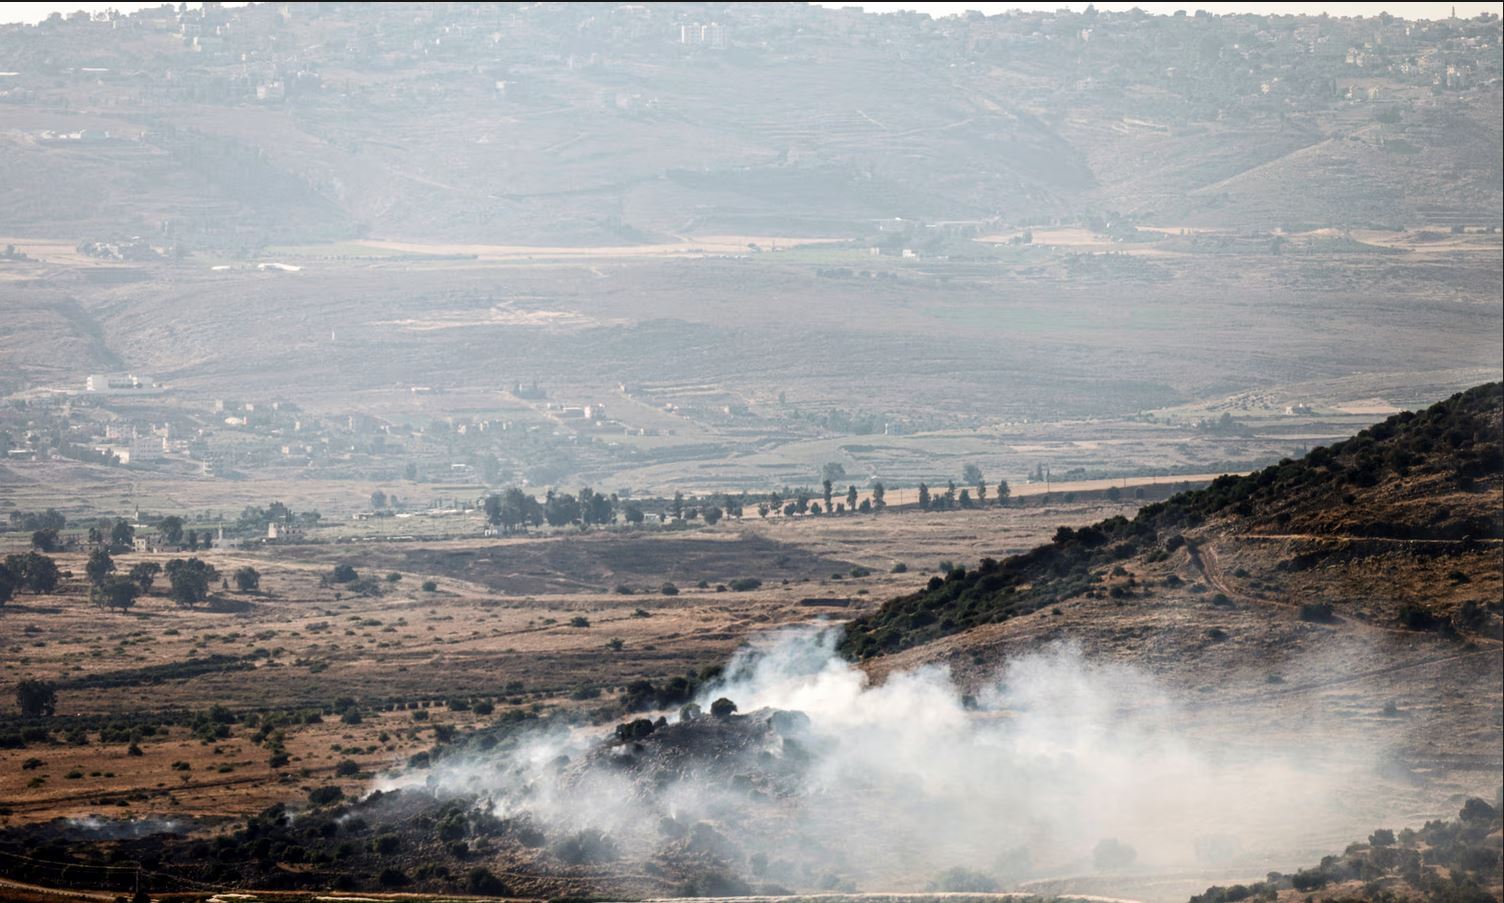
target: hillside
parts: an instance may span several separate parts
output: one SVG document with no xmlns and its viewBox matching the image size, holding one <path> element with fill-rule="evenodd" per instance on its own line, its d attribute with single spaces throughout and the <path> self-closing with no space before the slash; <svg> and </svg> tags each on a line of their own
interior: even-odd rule
<svg viewBox="0 0 1504 903">
<path fill-rule="evenodd" d="M 430 241 L 614 244 L 670 239 L 676 234 L 857 236 L 896 216 L 948 225 L 1132 218 L 1165 226 L 1246 227 L 1497 224 L 1500 213 L 1499 18 L 1411 23 L 1389 17 L 1148 16 L 1140 12 L 1049 12 L 939 18 L 793 4 L 272 5 L 57 17 L 38 26 L 1 26 L 1 198 L 13 234 L 99 240 L 145 235 L 199 249 L 374 236 Z"/>
<path fill-rule="evenodd" d="M 1500 636 L 1500 541 L 1504 539 L 1500 502 L 1504 484 L 1503 384 L 1493 383 L 1464 392 L 1420 412 L 1398 414 L 1348 440 L 1241 477 L 1224 476 L 1205 490 L 1189 492 L 1143 508 L 1131 519 L 1117 517 L 1077 530 L 1061 527 L 1052 543 L 1001 561 L 983 559 L 975 569 L 959 568 L 849 624 L 842 648 L 850 656 L 866 658 L 902 650 L 985 625 L 1008 621 L 1074 598 L 1108 598 L 1121 605 L 1148 606 L 1165 594 L 1214 592 L 1213 601 L 1232 606 L 1238 599 L 1295 609 L 1308 622 L 1351 617 L 1376 626 L 1438 630 L 1463 636 Z"/>
<path fill-rule="evenodd" d="M 1242 900 L 1354 901 L 1492 901 L 1500 898 L 1501 838 L 1500 797 L 1491 805 L 1481 798 L 1468 799 L 1455 819 L 1427 821 L 1420 829 L 1376 829 L 1366 840 L 1350 844 L 1341 855 L 1327 855 L 1315 866 L 1289 874 L 1271 873 L 1264 881 L 1249 885 L 1214 886 L 1191 898 L 1190 903 L 1235 903 Z"/>
</svg>

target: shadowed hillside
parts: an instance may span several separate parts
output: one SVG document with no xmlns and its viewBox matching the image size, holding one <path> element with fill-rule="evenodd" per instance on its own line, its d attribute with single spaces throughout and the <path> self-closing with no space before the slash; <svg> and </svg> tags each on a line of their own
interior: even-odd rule
<svg viewBox="0 0 1504 903">
<path fill-rule="evenodd" d="M 1314 621 L 1352 614 L 1377 624 L 1497 636 L 1499 624 L 1499 556 L 1504 527 L 1499 508 L 1504 459 L 1500 446 L 1502 385 L 1494 383 L 1468 390 L 1418 413 L 1400 413 L 1343 442 L 1241 477 L 1224 476 L 1208 487 L 1144 507 L 1132 520 L 1120 516 L 1080 529 L 1061 527 L 1052 543 L 1001 561 L 983 559 L 975 569 L 957 568 L 851 624 L 842 645 L 847 654 L 865 658 L 910 647 L 985 624 L 1001 622 L 1077 596 L 1106 597 L 1141 605 L 1155 597 L 1155 586 L 1178 587 L 1186 581 L 1176 571 L 1199 574 L 1228 601 L 1240 594 L 1286 604 L 1299 598 L 1301 618 Z M 1243 563 L 1226 576 L 1218 553 L 1201 545 L 1214 537 L 1247 546 L 1260 574 Z M 1378 583 L 1365 592 L 1339 589 L 1344 570 Z"/>
</svg>

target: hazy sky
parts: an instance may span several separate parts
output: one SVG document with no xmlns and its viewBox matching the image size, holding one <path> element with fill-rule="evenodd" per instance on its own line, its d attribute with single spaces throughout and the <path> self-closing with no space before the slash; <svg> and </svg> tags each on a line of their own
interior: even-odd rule
<svg viewBox="0 0 1504 903">
<path fill-rule="evenodd" d="M 1372 16 L 1385 11 L 1404 18 L 1446 18 L 1455 6 L 1457 16 L 1471 18 L 1482 12 L 1499 12 L 1501 4 L 1494 2 L 1173 2 L 1144 2 L 1096 2 L 1097 8 L 1105 10 L 1127 10 L 1136 6 L 1150 13 L 1170 14 L 1180 9 L 1191 11 L 1202 8 L 1214 13 L 1303 13 L 1318 14 L 1324 11 L 1337 16 Z M 1051 0 L 1044 2 L 938 2 L 932 3 L 868 2 L 846 1 L 819 4 L 834 7 L 857 5 L 874 12 L 920 9 L 933 15 L 949 15 L 974 9 L 992 13 L 1015 9 L 1050 10 L 1062 8 L 1082 10 L 1088 3 Z M 0 4 L 0 22 L 40 22 L 53 12 L 69 13 L 81 8 L 93 12 L 113 8 L 123 11 L 158 6 L 162 3 L 46 2 L 15 2 Z"/>
<path fill-rule="evenodd" d="M 1454 6 L 1458 17 L 1471 18 L 1483 12 L 1499 12 L 1502 4 L 1495 2 L 1193 2 L 1144 2 L 1095 2 L 1099 10 L 1125 11 L 1136 7 L 1150 13 L 1170 15 L 1179 10 L 1194 11 L 1201 8 L 1213 13 L 1316 14 L 1326 12 L 1334 16 L 1373 16 L 1386 11 L 1397 17 L 1436 19 L 1449 17 Z M 863 2 L 848 0 L 845 2 L 824 2 L 819 5 L 834 7 L 859 6 L 873 12 L 921 9 L 934 15 L 949 15 L 975 9 L 991 14 L 1013 9 L 1050 10 L 1065 8 L 1079 11 L 1092 4 L 1084 2 L 964 2 L 905 3 L 901 2 Z"/>
</svg>

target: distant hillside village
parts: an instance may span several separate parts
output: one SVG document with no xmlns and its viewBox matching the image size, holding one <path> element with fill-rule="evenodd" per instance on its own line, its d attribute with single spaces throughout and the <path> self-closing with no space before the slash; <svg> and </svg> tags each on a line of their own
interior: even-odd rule
<svg viewBox="0 0 1504 903">
<path fill-rule="evenodd" d="M 121 168 L 151 172 L 184 195 L 144 216 L 39 194 L 29 221 L 87 224 L 98 254 L 175 253 L 180 245 L 242 248 L 272 241 L 328 241 L 378 231 L 504 232 L 513 240 L 561 229 L 564 236 L 646 235 L 670 222 L 623 222 L 619 206 L 553 207 L 551 179 L 567 170 L 576 183 L 613 185 L 608 197 L 643 179 L 763 199 L 777 208 L 779 222 L 813 230 L 896 214 L 934 222 L 1003 218 L 1016 224 L 1042 221 L 1086 204 L 1111 210 L 1120 199 L 1095 195 L 1091 142 L 1135 135 L 1193 141 L 1209 127 L 1317 131 L 1330 126 L 1283 118 L 1313 114 L 1349 117 L 1365 110 L 1396 126 L 1355 138 L 1404 157 L 1427 145 L 1467 140 L 1464 133 L 1406 119 L 1422 100 L 1497 91 L 1502 71 L 1499 16 L 1414 22 L 1387 15 L 1363 18 L 1054 11 L 941 17 L 788 4 L 643 4 L 354 6 L 329 3 L 202 4 L 52 16 L 37 26 L 0 26 L 0 104 L 16 110 L 67 111 L 77 125 L 61 128 L 48 118 L 16 120 L 7 129 L 22 157 L 85 148 L 102 170 L 73 172 L 113 191 L 136 191 L 117 176 Z M 369 189 L 349 167 L 382 146 L 399 155 L 381 165 L 425 170 L 448 190 L 423 202 L 458 206 L 443 218 L 373 220 L 354 210 Z M 590 154 L 559 159 L 563 171 L 545 168 L 549 147 L 620 147 L 622 132 L 676 134 L 687 121 L 698 127 L 619 173 L 593 168 Z M 995 176 L 964 184 L 903 161 L 949 151 L 952 139 L 982 148 L 999 139 Z M 467 121 L 518 116 L 516 146 L 498 147 L 493 136 L 459 136 L 433 117 L 438 110 L 464 111 Z M 244 110 L 288 141 L 306 129 L 314 143 L 297 151 L 223 128 L 215 109 Z M 702 213 L 744 228 L 758 210 L 721 199 Z M 574 138 L 528 113 L 564 109 L 583 125 Z M 527 201 L 503 214 L 473 206 L 490 189 Z M 873 178 L 928 186 L 914 196 L 862 189 Z M 838 198 L 795 186 L 834 172 L 844 181 Z M 814 70 L 825 73 L 821 90 L 803 97 L 793 86 Z M 905 85 L 924 99 L 917 106 L 889 110 Z M 844 94 L 865 84 L 874 102 L 856 110 Z M 717 92 L 736 92 L 733 105 L 706 105 Z M 1072 115 L 1107 131 L 1073 127 Z M 506 166 L 477 165 L 501 152 Z M 957 90 L 930 96 L 953 77 Z M 416 190 L 377 179 L 383 190 Z"/>
<path fill-rule="evenodd" d="M 889 45 L 899 61 L 974 61 L 995 56 L 1057 60 L 1097 53 L 1111 56 L 1119 78 L 1186 82 L 1213 66 L 1223 77 L 1183 90 L 1224 99 L 1290 98 L 1298 107 L 1336 98 L 1383 100 L 1374 78 L 1455 91 L 1499 79 L 1499 16 L 1406 21 L 1386 13 L 1375 17 L 1212 15 L 1204 10 L 1161 17 L 1142 12 L 1013 11 L 990 16 L 977 12 L 933 19 L 910 11 L 874 16 L 855 6 L 832 11 L 793 4 L 743 4 L 718 7 L 725 21 L 699 19 L 703 5 L 590 4 L 552 17 L 556 29 L 569 24 L 567 40 L 558 32 L 528 46 L 519 39 L 539 37 L 544 24 L 525 8 L 461 3 L 360 11 L 363 27 L 334 44 L 288 46 L 296 30 L 339 24 L 356 13 L 334 3 L 266 3 L 232 7 L 210 2 L 191 7 L 167 4 L 134 12 L 55 13 L 39 26 L 0 26 L 0 40 L 16 48 L 56 45 L 57 55 L 5 74 L 0 100 L 26 102 L 36 96 L 33 78 L 62 75 L 100 84 L 132 83 L 140 99 L 275 104 L 325 92 L 370 92 L 370 88 L 324 78 L 322 69 L 402 68 L 418 62 L 475 64 L 492 81 L 498 100 L 520 100 L 530 76 L 544 77 L 548 68 L 612 67 L 645 50 L 782 52 L 813 28 L 829 38 Z M 155 39 L 166 54 L 153 61 L 129 58 L 127 66 L 105 65 L 134 39 Z M 107 131 L 89 130 L 41 136 L 49 140 L 103 141 L 113 137 Z M 1105 81 L 1088 79 L 1075 84 L 1078 91 L 1110 90 Z M 1160 68 L 1164 56 L 1190 49 L 1188 59 Z M 1148 50 L 1135 65 L 1129 49 Z M 1195 34 L 1199 45 L 1188 49 L 1186 37 Z M 85 55 L 101 65 L 82 65 Z"/>
</svg>

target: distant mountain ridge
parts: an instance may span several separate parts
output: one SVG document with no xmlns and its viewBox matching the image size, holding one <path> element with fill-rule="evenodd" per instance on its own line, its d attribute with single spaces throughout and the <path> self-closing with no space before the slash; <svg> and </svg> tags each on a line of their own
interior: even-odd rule
<svg viewBox="0 0 1504 903">
<path fill-rule="evenodd" d="M 108 239 L 134 235 L 229 247 L 375 236 L 434 242 L 609 244 L 704 234 L 792 236 L 865 234 L 892 218 L 971 228 L 1090 220 L 1119 228 L 1134 221 L 1169 227 L 1274 228 L 1498 224 L 1502 211 L 1499 18 L 1408 23 L 1391 17 L 1152 16 L 1139 12 L 1032 12 L 940 18 L 788 4 L 265 4 L 58 18 L 37 26 L 0 26 L 2 132 L 0 198 L 11 233 Z"/>
</svg>

